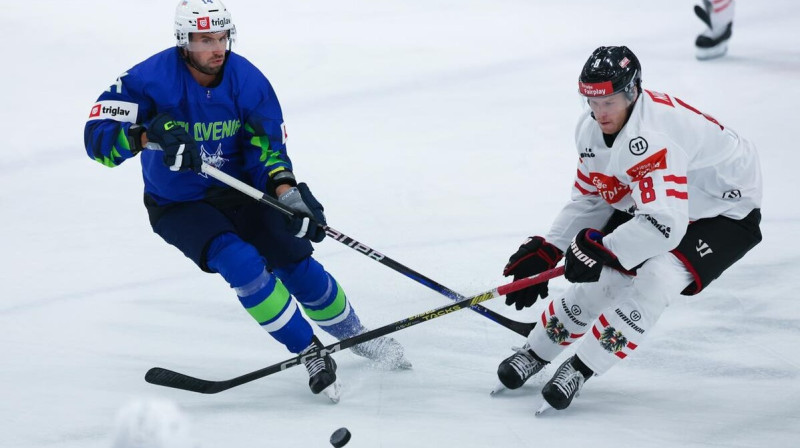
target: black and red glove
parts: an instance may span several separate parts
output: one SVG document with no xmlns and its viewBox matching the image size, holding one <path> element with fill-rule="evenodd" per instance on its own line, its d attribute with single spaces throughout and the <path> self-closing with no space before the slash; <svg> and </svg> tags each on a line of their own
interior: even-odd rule
<svg viewBox="0 0 800 448">
<path fill-rule="evenodd" d="M 622 269 L 615 255 L 603 246 L 602 240 L 605 234 L 597 230 L 588 228 L 580 231 L 570 244 L 565 257 L 565 278 L 569 281 L 575 283 L 585 283 L 598 281 L 604 264 L 618 269 Z"/>
<path fill-rule="evenodd" d="M 563 256 L 563 252 L 538 235 L 527 239 L 510 258 L 503 272 L 504 277 L 513 275 L 515 281 L 524 278 L 529 277 L 554 268 Z M 540 297 L 545 299 L 548 295 L 548 282 L 546 281 L 521 290 L 507 294 L 505 304 L 510 305 L 514 304 L 517 310 L 531 306 Z"/>
</svg>

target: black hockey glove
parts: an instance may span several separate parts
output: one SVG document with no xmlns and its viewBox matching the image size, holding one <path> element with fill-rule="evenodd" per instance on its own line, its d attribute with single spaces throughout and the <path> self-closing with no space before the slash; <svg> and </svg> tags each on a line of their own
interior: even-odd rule
<svg viewBox="0 0 800 448">
<path fill-rule="evenodd" d="M 503 272 L 504 276 L 514 275 L 514 280 L 528 277 L 545 271 L 554 268 L 561 259 L 563 255 L 562 251 L 538 236 L 534 236 L 527 239 L 510 258 Z M 548 282 L 546 281 L 521 290 L 507 294 L 505 304 L 510 305 L 515 304 L 517 311 L 525 307 L 530 307 L 540 297 L 545 299 L 548 295 Z"/>
<path fill-rule="evenodd" d="M 296 212 L 294 216 L 290 217 L 288 223 L 288 229 L 293 235 L 299 238 L 306 238 L 314 242 L 321 242 L 324 238 L 326 234 L 323 228 L 326 224 L 326 220 L 323 213 L 324 208 L 311 193 L 307 185 L 301 182 L 296 187 L 292 187 L 278 198 L 280 203 L 292 209 Z"/>
<path fill-rule="evenodd" d="M 573 240 L 567 250 L 565 261 L 565 278 L 569 281 L 575 283 L 585 283 L 598 281 L 604 264 L 618 269 L 622 268 L 614 254 L 603 246 L 602 240 L 605 234 L 597 230 L 588 228 L 580 231 Z"/>
<path fill-rule="evenodd" d="M 202 159 L 196 143 L 192 137 L 167 113 L 159 113 L 146 126 L 147 139 L 159 145 L 164 152 L 163 157 L 164 164 L 172 171 L 182 171 L 188 169 L 200 173 L 202 168 Z"/>
</svg>

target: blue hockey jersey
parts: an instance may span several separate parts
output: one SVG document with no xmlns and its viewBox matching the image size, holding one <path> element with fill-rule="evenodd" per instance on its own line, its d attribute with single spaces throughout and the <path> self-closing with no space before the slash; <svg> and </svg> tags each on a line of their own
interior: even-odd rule
<svg viewBox="0 0 800 448">
<path fill-rule="evenodd" d="M 134 155 L 128 142 L 128 131 L 132 125 L 146 123 L 158 113 L 167 112 L 195 139 L 205 162 L 261 190 L 265 189 L 271 176 L 283 170 L 291 170 L 291 162 L 286 152 L 286 133 L 280 106 L 273 89 L 266 77 L 246 59 L 232 52 L 228 53 L 221 81 L 216 87 L 204 87 L 197 83 L 191 75 L 177 48 L 170 48 L 151 57 L 122 74 L 98 99 L 90 111 L 83 135 L 88 156 L 109 167 L 116 167 Z M 191 171 L 172 172 L 164 165 L 161 151 L 143 150 L 140 155 L 146 193 L 162 204 L 203 199 L 209 187 L 222 185 L 214 179 Z"/>
</svg>

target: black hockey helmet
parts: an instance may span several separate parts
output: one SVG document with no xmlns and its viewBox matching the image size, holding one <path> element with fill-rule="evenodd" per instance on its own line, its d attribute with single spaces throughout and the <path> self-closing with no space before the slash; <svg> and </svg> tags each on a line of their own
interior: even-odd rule
<svg viewBox="0 0 800 448">
<path fill-rule="evenodd" d="M 585 97 L 599 97 L 611 95 L 620 92 L 625 92 L 628 99 L 633 101 L 634 93 L 633 87 L 636 86 L 639 91 L 641 90 L 641 65 L 635 54 L 625 46 L 604 46 L 596 49 L 585 63 L 579 78 L 579 93 Z"/>
</svg>

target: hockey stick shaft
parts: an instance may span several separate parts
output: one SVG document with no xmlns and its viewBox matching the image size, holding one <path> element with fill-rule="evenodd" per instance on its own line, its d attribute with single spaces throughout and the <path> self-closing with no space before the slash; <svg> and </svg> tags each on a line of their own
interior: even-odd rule
<svg viewBox="0 0 800 448">
<path fill-rule="evenodd" d="M 206 394 L 213 394 L 233 388 L 304 363 L 311 359 L 331 354 L 370 340 L 428 321 L 500 296 L 532 286 L 563 274 L 565 268 L 561 266 L 544 272 L 535 276 L 518 280 L 495 288 L 491 290 L 459 301 L 454 304 L 443 306 L 366 332 L 324 347 L 318 350 L 309 352 L 270 366 L 231 379 L 218 381 L 201 379 L 170 370 L 158 367 L 151 368 L 145 376 L 145 380 L 152 384 Z"/>
<path fill-rule="evenodd" d="M 329 237 L 362 254 L 451 299 L 455 301 L 465 299 L 466 297 L 375 250 L 347 235 L 329 226 L 321 226 Z M 225 173 L 213 166 L 203 163 L 202 167 L 203 172 L 225 184 L 263 203 L 276 209 L 287 216 L 293 216 L 295 212 L 275 199 L 261 191 Z M 523 336 L 527 336 L 536 324 L 515 321 L 480 305 L 473 305 L 470 309 Z"/>
</svg>

